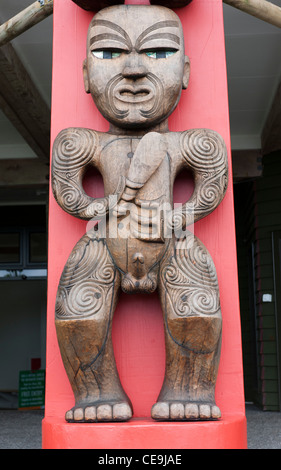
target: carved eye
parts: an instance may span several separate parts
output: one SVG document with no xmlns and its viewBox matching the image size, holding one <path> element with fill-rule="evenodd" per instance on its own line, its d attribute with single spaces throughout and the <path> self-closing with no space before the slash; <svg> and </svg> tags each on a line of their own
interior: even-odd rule
<svg viewBox="0 0 281 470">
<path fill-rule="evenodd" d="M 121 51 L 105 50 L 96 50 L 92 51 L 92 53 L 96 58 L 103 59 L 113 59 L 118 57 L 121 55 Z"/>
<path fill-rule="evenodd" d="M 166 58 L 171 56 L 176 53 L 176 50 L 152 50 L 150 51 L 145 51 L 145 52 L 147 56 L 155 59 Z"/>
</svg>

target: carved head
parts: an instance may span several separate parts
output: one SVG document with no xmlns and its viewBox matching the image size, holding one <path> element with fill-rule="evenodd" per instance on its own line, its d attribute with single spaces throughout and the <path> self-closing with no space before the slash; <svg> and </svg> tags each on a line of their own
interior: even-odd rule
<svg viewBox="0 0 281 470">
<path fill-rule="evenodd" d="M 95 15 L 89 27 L 87 43 L 87 58 L 83 64 L 85 90 L 92 95 L 97 107 L 103 116 L 111 123 L 120 128 L 149 128 L 165 120 L 175 108 L 178 103 L 182 89 L 187 87 L 189 76 L 189 61 L 184 52 L 184 42 L 182 26 L 178 17 L 173 11 L 161 6 L 131 5 L 119 5 L 103 9 Z"/>
</svg>

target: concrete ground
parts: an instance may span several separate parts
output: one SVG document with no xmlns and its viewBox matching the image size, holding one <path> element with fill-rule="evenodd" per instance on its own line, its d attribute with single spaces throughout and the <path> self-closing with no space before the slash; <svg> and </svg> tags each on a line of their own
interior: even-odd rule
<svg viewBox="0 0 281 470">
<path fill-rule="evenodd" d="M 0 410 L 0 449 L 41 449 L 41 422 L 45 413 L 40 410 L 25 411 L 9 410 Z M 281 412 L 265 412 L 251 405 L 246 407 L 248 438 L 248 449 L 281 449 Z"/>
<path fill-rule="evenodd" d="M 256 407 L 251 405 L 252 406 L 246 406 L 247 428 L 248 444 L 248 449 L 281 449 L 281 412 L 275 412 L 263 411 Z"/>
</svg>

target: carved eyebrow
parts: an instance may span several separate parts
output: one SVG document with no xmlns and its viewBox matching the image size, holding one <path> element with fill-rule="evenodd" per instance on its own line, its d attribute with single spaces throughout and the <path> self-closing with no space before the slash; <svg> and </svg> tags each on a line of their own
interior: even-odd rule
<svg viewBox="0 0 281 470">
<path fill-rule="evenodd" d="M 95 44 L 93 43 L 98 42 L 104 40 L 111 40 L 120 42 L 128 46 L 128 45 L 127 41 L 123 38 L 117 35 L 112 34 L 108 33 L 103 33 L 105 34 L 100 34 L 93 37 L 90 41 L 90 45 Z"/>
<path fill-rule="evenodd" d="M 122 43 L 126 44 L 129 48 L 132 48 L 132 44 L 130 39 L 128 35 L 125 30 L 118 25 L 112 22 L 105 20 L 94 20 L 92 24 L 92 26 L 104 26 L 117 32 L 120 35 L 116 35 L 111 33 L 106 33 L 100 34 L 95 36 L 90 39 L 90 45 L 99 40 L 106 40 L 108 39 L 117 40 Z"/>
<path fill-rule="evenodd" d="M 178 36 L 173 34 L 165 33 L 157 33 L 159 34 L 150 35 L 149 37 L 145 38 L 140 42 L 137 43 L 139 44 L 135 47 L 138 49 L 142 46 L 143 46 L 144 43 L 155 39 L 170 40 L 178 45 L 180 45 L 180 40 Z"/>
<path fill-rule="evenodd" d="M 176 42 L 179 46 L 180 42 L 180 38 L 177 35 L 169 33 L 165 33 L 165 32 L 153 34 L 149 36 L 146 39 L 146 36 L 158 29 L 170 27 L 179 27 L 179 25 L 177 21 L 168 20 L 166 21 L 162 21 L 154 24 L 141 33 L 136 42 L 136 49 L 139 49 L 144 42 L 154 39 L 170 39 Z"/>
</svg>

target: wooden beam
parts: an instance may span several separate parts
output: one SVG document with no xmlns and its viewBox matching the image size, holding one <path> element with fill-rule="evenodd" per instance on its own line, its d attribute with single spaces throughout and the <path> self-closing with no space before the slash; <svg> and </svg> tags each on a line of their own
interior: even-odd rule
<svg viewBox="0 0 281 470">
<path fill-rule="evenodd" d="M 223 0 L 223 2 L 227 4 L 252 15 L 262 20 L 270 23 L 281 28 L 281 9 L 277 6 L 265 0 Z M 85 10 L 89 10 L 96 11 L 112 3 L 108 0 L 71 0 Z M 193 0 L 151 0 L 151 4 L 155 4 L 167 6 L 169 8 L 180 8 L 189 4 Z M 119 0 L 114 3 L 123 3 L 123 0 Z"/>
<path fill-rule="evenodd" d="M 21 187 L 34 186 L 32 185 L 39 186 L 48 185 L 49 175 L 49 168 L 47 164 L 43 162 L 36 158 L 30 159 L 6 159 L 0 160 L 0 187 L 9 187 L 14 186 Z"/>
<path fill-rule="evenodd" d="M 265 155 L 270 153 L 281 149 L 281 81 L 275 95 L 271 109 L 269 113 L 263 129 L 261 138 L 262 148 L 262 154 Z"/>
<path fill-rule="evenodd" d="M 233 180 L 235 183 L 241 181 L 250 179 L 254 179 L 262 176 L 262 157 L 260 149 L 254 149 L 252 150 L 237 150 L 232 151 L 232 158 Z"/>
<path fill-rule="evenodd" d="M 53 0 L 37 0 L 37 1 L 0 26 L 0 47 L 13 39 L 39 22 L 53 13 Z M 236 8 L 264 21 L 268 22 L 274 26 L 281 27 L 281 8 L 265 0 L 223 0 L 224 3 Z M 84 9 L 93 9 L 92 5 L 94 5 L 100 1 L 92 0 L 88 2 L 86 0 L 72 0 Z M 187 5 L 192 0 L 183 0 L 184 5 Z"/>
<path fill-rule="evenodd" d="M 7 43 L 19 35 L 44 19 L 53 13 L 53 0 L 38 0 L 9 20 L 0 26 L 0 47 Z"/>
<path fill-rule="evenodd" d="M 49 161 L 50 141 L 50 109 L 40 94 L 11 44 L 7 44 L 0 48 L 0 107 L 6 116 L 20 133 L 38 157 L 42 158 Z"/>
<path fill-rule="evenodd" d="M 281 28 L 281 8 L 265 0 L 223 0 L 224 3 L 236 8 L 253 16 L 259 19 L 269 23 L 280 28 Z"/>
</svg>

